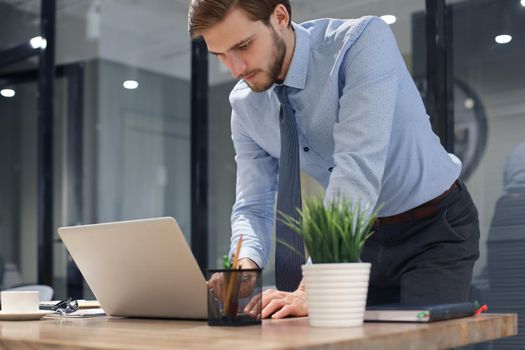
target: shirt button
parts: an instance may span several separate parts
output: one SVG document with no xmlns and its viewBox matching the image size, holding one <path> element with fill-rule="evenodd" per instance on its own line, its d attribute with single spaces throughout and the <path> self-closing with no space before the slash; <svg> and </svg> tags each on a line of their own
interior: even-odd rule
<svg viewBox="0 0 525 350">
<path fill-rule="evenodd" d="M 305 147 L 303 148 L 304 152 L 308 152 L 310 149 L 307 147 Z"/>
<path fill-rule="evenodd" d="M 331 167 L 327 170 L 330 172 L 332 172 L 333 168 L 334 167 Z"/>
</svg>

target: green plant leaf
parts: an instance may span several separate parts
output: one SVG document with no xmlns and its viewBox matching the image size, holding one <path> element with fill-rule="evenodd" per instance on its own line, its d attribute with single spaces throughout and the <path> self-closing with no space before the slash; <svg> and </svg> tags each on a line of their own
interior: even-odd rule
<svg viewBox="0 0 525 350">
<path fill-rule="evenodd" d="M 302 237 L 314 263 L 325 263 L 358 262 L 366 241 L 373 233 L 372 228 L 377 216 L 379 208 L 370 214 L 369 206 L 353 205 L 351 201 L 339 196 L 325 205 L 321 196 L 305 199 L 302 211 L 298 208 L 299 220 L 279 211 L 278 218 L 291 229 Z M 285 242 L 278 240 L 277 243 L 282 244 L 297 254 L 304 255 Z"/>
</svg>

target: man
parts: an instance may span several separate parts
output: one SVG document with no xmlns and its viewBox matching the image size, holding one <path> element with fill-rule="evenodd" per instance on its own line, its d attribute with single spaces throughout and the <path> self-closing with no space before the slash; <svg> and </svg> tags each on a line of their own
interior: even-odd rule
<svg viewBox="0 0 525 350">
<path fill-rule="evenodd" d="M 244 242 L 239 258 L 244 268 L 265 267 L 270 249 L 276 191 L 278 192 L 277 209 L 290 213 L 299 205 L 297 173 L 299 166 L 326 188 L 325 203 L 341 194 L 359 203 L 381 208 L 374 235 L 367 241 L 361 259 L 372 263 L 368 304 L 399 302 L 418 304 L 466 301 L 468 296 L 473 266 L 478 256 L 479 227 L 476 209 L 464 185 L 457 180 L 462 165 L 455 156 L 446 152 L 433 132 L 419 94 L 405 66 L 389 27 L 377 17 L 366 17 L 355 20 L 318 19 L 298 25 L 291 22 L 291 8 L 288 0 L 192 0 L 189 11 L 189 30 L 192 38 L 203 37 L 209 49 L 240 81 L 231 93 L 232 116 L 231 123 L 237 166 L 237 194 L 232 216 L 232 252 L 242 233 Z M 285 290 L 272 290 L 264 292 L 262 317 L 302 316 L 307 314 L 304 291 L 296 261 L 289 262 L 282 257 L 276 263 L 277 288 Z M 287 236 L 277 221 L 277 237 L 282 232 L 285 240 L 301 247 L 296 238 Z M 297 255 L 287 251 L 291 260 Z"/>
</svg>

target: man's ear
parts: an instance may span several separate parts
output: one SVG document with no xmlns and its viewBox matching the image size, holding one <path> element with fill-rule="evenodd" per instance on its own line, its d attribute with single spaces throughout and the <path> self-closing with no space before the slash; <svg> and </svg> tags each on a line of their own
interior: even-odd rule
<svg viewBox="0 0 525 350">
<path fill-rule="evenodd" d="M 283 4 L 278 4 L 275 8 L 273 12 L 271 17 L 271 21 L 273 22 L 277 29 L 282 30 L 286 29 L 288 26 L 290 19 L 290 14 L 289 14 L 287 9 L 286 8 Z"/>
</svg>

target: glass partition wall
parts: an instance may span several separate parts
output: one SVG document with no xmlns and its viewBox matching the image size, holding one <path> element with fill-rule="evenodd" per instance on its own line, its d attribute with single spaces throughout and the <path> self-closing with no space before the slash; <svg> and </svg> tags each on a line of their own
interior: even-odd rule
<svg viewBox="0 0 525 350">
<path fill-rule="evenodd" d="M 5 288 L 19 284 L 35 282 L 37 278 L 37 247 L 36 214 L 37 210 L 35 200 L 37 189 L 37 146 L 36 141 L 37 127 L 36 118 L 37 112 L 36 83 L 12 83 L 7 86 L 0 88 L 4 95 L 0 97 L 0 158 L 2 162 L 2 171 L 0 171 L 0 185 L 1 189 L 0 204 L 0 235 L 1 239 L 0 250 L 0 261 L 2 272 L 1 287 Z M 31 220 L 27 220 L 27 216 L 32 216 Z"/>
<path fill-rule="evenodd" d="M 164 216 L 172 216 L 176 218 L 189 243 L 191 239 L 190 190 L 190 75 L 191 44 L 187 32 L 187 5 L 185 1 L 158 0 L 149 1 L 90 0 L 86 1 L 63 0 L 56 3 L 56 66 L 53 156 L 53 232 L 60 226 Z M 2 166 L 9 170 L 1 175 L 2 196 L 1 201 L 0 251 L 5 268 L 4 289 L 17 284 L 37 282 L 36 188 L 35 151 L 37 62 L 31 66 L 23 62 L 9 67 L 15 67 L 18 75 L 25 83 L 17 86 L 15 98 L 0 97 L 2 145 Z M 89 291 L 57 235 L 53 233 L 53 285 L 57 299 L 67 296 L 90 297 Z M 18 21 L 1 21 L 0 43 L 6 42 L 6 47 L 18 33 L 21 19 L 40 19 L 39 9 L 28 1 L 0 1 L 0 17 L 16 17 Z M 0 82 L 5 83 L 2 73 L 11 71 L 0 71 Z"/>
<path fill-rule="evenodd" d="M 0 1 L 0 55 L 0 160 L 1 164 L 0 179 L 0 289 L 20 284 L 33 283 L 38 279 L 38 255 L 36 218 L 37 212 L 36 200 L 37 194 L 37 126 L 38 102 L 36 81 L 23 76 L 14 77 L 16 72 L 27 70 L 35 70 L 38 66 L 38 57 L 29 44 L 30 40 L 40 34 L 40 1 L 25 1 L 21 9 L 11 6 L 9 1 Z"/>
<path fill-rule="evenodd" d="M 187 34 L 186 5 L 183 1 L 176 2 L 167 0 L 143 1 L 94 0 L 78 2 L 66 1 L 67 7 L 57 14 L 57 56 L 60 63 L 82 62 L 84 74 L 83 82 L 82 163 L 82 212 L 76 214 L 76 219 L 63 215 L 64 224 L 105 222 L 164 216 L 171 216 L 176 218 L 189 243 L 191 227 L 190 196 L 190 41 Z M 62 273 L 72 273 L 66 267 L 62 262 Z M 57 253 L 57 257 L 67 257 L 66 253 Z"/>
<path fill-rule="evenodd" d="M 523 66 L 525 59 L 525 1 L 512 0 L 449 2 L 448 6 L 452 15 L 453 57 L 455 133 L 457 150 L 464 154 L 466 166 L 463 177 L 472 194 L 479 211 L 481 234 L 480 248 L 481 256 L 475 268 L 475 276 L 473 284 L 473 297 L 488 305 L 490 312 L 503 313 L 518 313 L 518 319 L 525 317 L 525 295 L 522 290 L 525 283 L 523 250 L 525 246 L 525 73 Z M 525 323 L 519 321 L 518 336 L 504 339 L 488 344 L 480 344 L 475 349 L 525 349 Z"/>
</svg>

